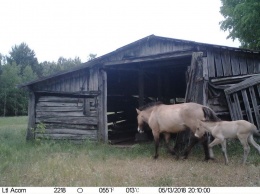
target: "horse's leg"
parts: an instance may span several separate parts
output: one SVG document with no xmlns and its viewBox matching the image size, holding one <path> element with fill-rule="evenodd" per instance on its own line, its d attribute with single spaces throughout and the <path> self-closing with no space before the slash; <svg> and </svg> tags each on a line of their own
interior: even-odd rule
<svg viewBox="0 0 260 194">
<path fill-rule="evenodd" d="M 205 156 L 205 159 L 206 161 L 212 159 L 214 158 L 210 156 L 213 156 L 213 152 L 211 147 L 208 146 L 208 138 L 205 136 L 204 136 L 200 139 L 200 143 L 202 144 Z"/>
<path fill-rule="evenodd" d="M 221 141 L 222 151 L 222 152 L 225 158 L 225 164 L 228 165 L 228 160 L 226 146 L 226 141 L 225 139 L 222 143 Z"/>
<path fill-rule="evenodd" d="M 215 138 L 209 145 L 208 144 L 209 148 L 211 148 L 216 145 L 220 144 L 225 140 L 223 139 Z"/>
<path fill-rule="evenodd" d="M 248 155 L 250 151 L 250 147 L 247 140 L 248 138 L 248 136 L 242 135 L 238 135 L 238 138 L 243 146 L 244 152 L 242 164 L 244 165 L 246 162 Z"/>
<path fill-rule="evenodd" d="M 199 141 L 199 139 L 195 137 L 193 137 L 192 136 L 191 141 L 189 145 L 184 152 L 184 159 L 187 159 L 189 154 L 191 150 Z"/>
<path fill-rule="evenodd" d="M 154 140 L 155 144 L 155 152 L 154 159 L 157 159 L 159 155 L 158 152 L 159 144 L 159 140 L 160 134 L 157 132 L 155 132 L 153 131 Z"/>
<path fill-rule="evenodd" d="M 222 143 L 226 140 L 224 139 L 215 138 L 208 146 L 210 150 L 211 148 L 212 150 L 213 146 L 220 144 L 222 145 Z M 226 161 L 226 156 L 225 158 L 225 163 Z M 225 145 L 224 146 L 225 148 Z M 223 149 L 222 150 L 223 152 Z M 225 157 L 225 154 L 224 155 Z"/>
<path fill-rule="evenodd" d="M 176 155 L 176 153 L 174 149 L 170 146 L 170 140 L 171 134 L 169 133 L 164 133 L 164 136 L 166 144 L 168 150 L 171 154 Z"/>
<path fill-rule="evenodd" d="M 206 146 L 209 148 L 207 148 L 209 152 L 209 159 L 210 159 L 214 160 L 214 156 L 213 149 L 208 147 L 208 145 Z M 212 136 L 211 135 L 207 135 L 207 144 L 210 144 Z M 206 155 L 206 154 L 205 153 L 205 155 Z"/>
<path fill-rule="evenodd" d="M 249 143 L 252 145 L 258 150 L 258 151 L 260 155 L 260 146 L 255 142 L 252 134 L 251 133 L 248 139 Z"/>
</svg>

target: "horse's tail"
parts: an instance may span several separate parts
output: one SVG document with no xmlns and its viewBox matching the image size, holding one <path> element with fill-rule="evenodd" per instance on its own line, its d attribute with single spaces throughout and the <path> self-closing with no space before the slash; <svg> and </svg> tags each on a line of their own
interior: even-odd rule
<svg viewBox="0 0 260 194">
<path fill-rule="evenodd" d="M 204 115 L 206 121 L 219 121 L 221 120 L 212 109 L 208 108 L 210 107 L 203 106 L 202 108 Z"/>
<path fill-rule="evenodd" d="M 255 135 L 259 137 L 260 137 L 260 130 L 256 130 L 256 132 L 254 132 L 254 136 Z"/>
<path fill-rule="evenodd" d="M 255 125 L 254 124 L 253 130 L 253 134 L 259 137 L 260 137 L 260 129 L 259 131 Z"/>
</svg>

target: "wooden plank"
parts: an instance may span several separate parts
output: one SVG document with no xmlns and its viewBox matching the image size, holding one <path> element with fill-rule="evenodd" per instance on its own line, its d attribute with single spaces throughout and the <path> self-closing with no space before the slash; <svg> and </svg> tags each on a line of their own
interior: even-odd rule
<svg viewBox="0 0 260 194">
<path fill-rule="evenodd" d="M 250 105 L 247 94 L 246 90 L 245 89 L 241 91 L 242 93 L 243 101 L 245 106 L 246 114 L 248 119 L 251 123 L 255 123 L 254 122 L 251 110 Z"/>
<path fill-rule="evenodd" d="M 209 75 L 209 77 L 216 77 L 215 64 L 214 57 L 212 51 L 207 51 L 207 60 Z"/>
<path fill-rule="evenodd" d="M 77 98 L 93 98 L 99 95 L 100 93 L 100 91 L 96 90 L 86 91 L 70 92 L 66 92 L 62 91 L 58 92 L 54 91 L 55 92 L 50 91 L 46 91 L 42 90 L 44 91 L 40 91 L 34 92 L 37 94 L 43 96 L 43 95 L 48 96 L 64 97 Z"/>
<path fill-rule="evenodd" d="M 234 104 L 236 108 L 237 115 L 236 120 L 243 119 L 243 116 L 240 104 L 240 101 L 237 93 L 234 93 L 233 95 L 235 104 Z"/>
<path fill-rule="evenodd" d="M 208 66 L 208 62 L 206 57 L 203 57 L 202 60 L 202 66 L 203 70 L 202 68 L 203 74 L 203 83 L 202 88 L 203 86 L 202 92 L 203 90 L 203 95 L 202 102 L 203 100 L 203 105 L 207 106 L 208 104 L 208 87 L 209 75 Z"/>
<path fill-rule="evenodd" d="M 89 85 L 89 90 L 98 90 L 99 76 L 99 70 L 96 66 L 96 68 L 91 68 L 90 70 L 90 74 L 89 78 L 90 76 Z"/>
<path fill-rule="evenodd" d="M 223 69 L 221 59 L 220 52 L 218 51 L 216 51 L 215 56 L 215 63 L 216 69 L 217 77 L 221 77 L 225 74 L 223 74 Z"/>
<path fill-rule="evenodd" d="M 36 118 L 36 123 L 41 123 L 39 122 L 46 123 L 51 123 L 56 124 L 56 123 L 73 124 L 78 124 L 83 125 L 85 124 L 96 125 L 98 124 L 98 120 L 97 117 L 53 117 L 51 118 L 41 118 L 43 119 Z"/>
<path fill-rule="evenodd" d="M 232 53 L 230 57 L 231 57 L 231 61 L 232 75 L 236 76 L 234 75 L 239 75 L 241 74 L 240 69 L 239 62 L 239 58 L 238 54 L 236 54 Z"/>
<path fill-rule="evenodd" d="M 239 60 L 240 67 L 241 75 L 247 74 L 248 73 L 246 60 L 246 56 L 244 55 L 242 55 Z"/>
<path fill-rule="evenodd" d="M 36 136 L 36 138 L 42 139 L 46 139 L 61 140 L 83 140 L 88 139 L 93 140 L 97 140 L 97 136 L 94 132 L 92 135 L 80 135 L 64 134 L 45 134 L 37 133 Z"/>
<path fill-rule="evenodd" d="M 82 98 L 70 97 L 54 96 L 41 96 L 38 101 L 39 102 L 75 102 L 73 103 L 83 102 L 83 99 Z"/>
<path fill-rule="evenodd" d="M 235 76 L 229 77 L 215 78 L 211 79 L 211 83 L 215 83 L 213 84 L 217 85 L 232 84 L 241 82 L 248 78 L 249 78 L 251 77 L 255 75 L 243 75 L 241 76 Z"/>
<path fill-rule="evenodd" d="M 35 133 L 50 134 L 66 134 L 83 135 L 90 135 L 97 134 L 97 130 L 85 130 L 69 129 L 64 129 L 66 128 L 58 129 L 47 129 L 47 128 L 43 130 L 36 129 Z"/>
<path fill-rule="evenodd" d="M 36 112 L 56 112 L 54 111 L 62 112 L 83 112 L 83 107 L 81 106 L 75 107 L 77 106 L 65 107 L 47 107 L 49 106 L 44 107 L 40 106 L 36 106 Z"/>
<path fill-rule="evenodd" d="M 110 122 L 114 122 L 124 119 L 126 119 L 126 113 L 125 112 L 121 112 L 119 113 L 109 114 L 107 115 L 107 119 L 110 124 Z"/>
<path fill-rule="evenodd" d="M 36 112 L 36 117 L 38 118 L 42 118 L 57 117 L 80 117 L 84 116 L 83 111 L 77 112 L 64 112 L 54 111 L 48 112 L 44 111 L 42 112 Z"/>
<path fill-rule="evenodd" d="M 190 57 L 194 51 L 191 49 L 190 48 L 180 51 L 175 51 L 171 52 L 161 53 L 156 52 L 155 54 L 149 55 L 143 55 L 140 57 L 131 57 L 126 59 L 126 58 L 122 60 L 116 61 L 112 61 L 104 62 L 104 64 L 105 66 L 118 65 L 132 63 L 137 63 L 151 61 L 157 61 L 165 59 L 169 60 L 170 59 L 175 59 L 179 58 Z M 150 47 L 149 50 L 150 52 Z"/>
<path fill-rule="evenodd" d="M 259 74 L 260 72 L 260 57 L 255 57 L 254 60 L 254 73 L 255 73 Z"/>
<path fill-rule="evenodd" d="M 248 56 L 247 60 L 248 74 L 254 74 L 254 60 L 253 56 Z"/>
<path fill-rule="evenodd" d="M 194 102 L 198 103 L 203 104 L 203 99 L 204 95 L 203 86 L 204 83 L 203 78 L 203 58 L 202 60 L 203 53 L 201 52 L 195 52 L 197 53 L 193 53 L 190 71 L 189 74 L 187 89 L 186 88 L 185 102 Z"/>
<path fill-rule="evenodd" d="M 232 74 L 231 64 L 230 59 L 230 55 L 229 51 L 223 51 L 221 54 L 223 71 L 224 76 L 231 76 Z"/>
<path fill-rule="evenodd" d="M 68 123 L 70 124 L 60 123 L 54 123 L 56 124 L 50 123 L 44 123 L 45 128 L 48 129 L 68 129 L 83 130 L 96 130 L 98 129 L 97 125 L 87 125 L 83 124 L 85 125 L 74 124 Z"/>
<path fill-rule="evenodd" d="M 107 114 L 107 75 L 106 71 L 102 70 L 101 69 L 98 80 L 100 85 L 101 85 L 101 95 L 98 96 L 98 100 L 99 102 L 98 106 L 99 118 L 99 125 L 98 123 L 99 130 L 99 134 L 98 138 L 102 140 L 107 143 L 108 141 L 108 137 Z"/>
<path fill-rule="evenodd" d="M 255 75 L 257 76 L 253 76 L 241 82 L 226 89 L 225 88 L 225 92 L 229 94 L 232 93 L 236 92 L 254 85 L 260 84 L 260 75 Z"/>
<path fill-rule="evenodd" d="M 260 126 L 260 119 L 259 108 L 257 103 L 256 96 L 253 86 L 249 87 L 249 90 L 253 106 L 254 113 L 256 120 L 258 129 Z"/>
<path fill-rule="evenodd" d="M 208 61 L 206 57 L 203 57 L 202 60 L 203 76 L 204 80 L 208 81 L 209 79 L 209 68 Z"/>
<path fill-rule="evenodd" d="M 258 84 L 257 87 L 258 94 L 260 97 L 260 84 Z"/>
<path fill-rule="evenodd" d="M 230 115 L 232 120 L 236 120 L 236 116 L 234 111 L 233 104 L 231 100 L 231 98 L 229 94 L 225 93 L 227 102 L 228 104 Z"/>
<path fill-rule="evenodd" d="M 29 95 L 28 112 L 28 126 L 26 136 L 26 140 L 30 140 L 34 139 L 35 122 L 35 109 L 34 111 L 35 105 L 35 95 L 33 91 L 31 90 L 29 91 Z"/>
<path fill-rule="evenodd" d="M 58 109 L 55 107 L 43 107 L 41 108 L 46 108 L 46 110 L 37 110 L 36 113 L 36 117 L 40 118 L 51 117 L 56 117 L 71 116 L 75 117 L 80 116 L 87 116 L 94 117 L 98 115 L 97 112 L 97 110 L 92 110 L 87 114 L 89 115 L 84 114 L 83 109 L 79 110 L 74 110 L 76 111 L 70 110 L 67 109 L 71 107 L 69 107 L 65 107 L 66 111 L 65 111 L 63 107 L 61 110 Z M 52 108 L 56 108 L 55 110 Z M 74 107 L 72 107 L 72 108 L 76 108 Z M 51 109 L 53 109 L 53 110 L 49 110 Z"/>
<path fill-rule="evenodd" d="M 59 102 L 60 103 L 56 102 L 38 102 L 37 105 L 37 107 L 83 107 L 83 103 L 73 103 Z"/>
</svg>

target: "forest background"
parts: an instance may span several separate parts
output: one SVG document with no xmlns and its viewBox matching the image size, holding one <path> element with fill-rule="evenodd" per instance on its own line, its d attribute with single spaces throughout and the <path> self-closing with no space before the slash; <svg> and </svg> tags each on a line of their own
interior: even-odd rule
<svg viewBox="0 0 260 194">
<path fill-rule="evenodd" d="M 27 114 L 28 98 L 28 93 L 26 90 L 18 88 L 18 85 L 27 82 L 54 74 L 58 72 L 67 70 L 76 67 L 82 63 L 80 57 L 75 57 L 74 59 L 61 57 L 55 62 L 46 61 L 39 63 L 34 50 L 30 49 L 26 43 L 21 43 L 20 45 L 16 45 L 12 47 L 10 52 L 8 56 L 5 56 L 0 53 L 0 85 L 1 83 L 0 92 L 0 116 L 18 116 Z M 97 56 L 94 54 L 88 54 L 88 61 L 93 59 Z"/>
</svg>

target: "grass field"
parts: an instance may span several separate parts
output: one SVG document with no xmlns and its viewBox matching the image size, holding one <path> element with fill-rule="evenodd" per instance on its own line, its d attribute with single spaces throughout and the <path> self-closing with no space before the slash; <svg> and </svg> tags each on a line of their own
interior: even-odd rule
<svg viewBox="0 0 260 194">
<path fill-rule="evenodd" d="M 260 156 L 252 146 L 246 167 L 240 164 L 243 151 L 241 145 L 237 142 L 228 143 L 228 155 L 231 163 L 228 166 L 224 165 L 224 160 L 219 147 L 214 148 L 216 161 L 204 162 L 202 148 L 198 146 L 191 154 L 188 160 L 177 160 L 165 151 L 165 147 L 161 146 L 160 151 L 160 155 L 157 160 L 153 160 L 152 156 L 154 149 L 153 143 L 141 144 L 137 144 L 129 148 L 121 148 L 101 143 L 87 142 L 80 144 L 75 144 L 67 142 L 42 141 L 26 142 L 25 138 L 27 122 L 27 117 L 11 117 L 7 118 L 0 118 L 0 186 L 260 186 Z"/>
</svg>

